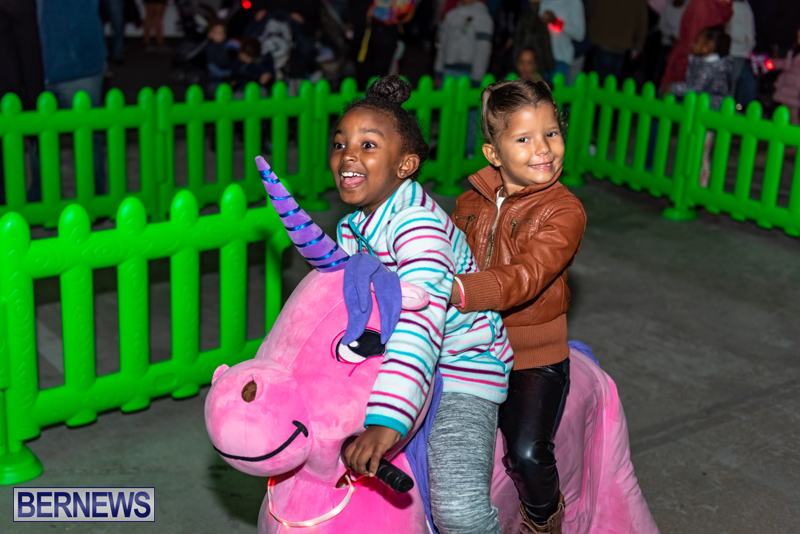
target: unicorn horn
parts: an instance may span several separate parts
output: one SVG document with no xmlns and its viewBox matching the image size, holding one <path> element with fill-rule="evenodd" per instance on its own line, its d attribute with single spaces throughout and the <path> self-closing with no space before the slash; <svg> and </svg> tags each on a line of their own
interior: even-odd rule
<svg viewBox="0 0 800 534">
<path fill-rule="evenodd" d="M 263 157 L 257 156 L 255 160 L 264 185 L 271 202 L 286 228 L 290 238 L 304 258 L 320 272 L 330 272 L 342 269 L 349 255 L 344 251 L 312 221 L 305 211 L 300 208 L 297 203 L 278 178 Z"/>
</svg>

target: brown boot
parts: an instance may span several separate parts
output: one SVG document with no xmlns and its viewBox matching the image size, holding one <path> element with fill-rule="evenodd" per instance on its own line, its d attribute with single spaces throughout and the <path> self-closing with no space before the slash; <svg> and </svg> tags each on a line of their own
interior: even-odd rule
<svg viewBox="0 0 800 534">
<path fill-rule="evenodd" d="M 527 513 L 522 503 L 520 503 L 520 510 L 523 520 L 519 527 L 520 532 L 524 534 L 562 534 L 562 525 L 565 509 L 564 495 L 560 493 L 558 506 L 557 510 L 551 516 L 544 525 L 536 524 L 532 519 L 528 517 Z"/>
</svg>

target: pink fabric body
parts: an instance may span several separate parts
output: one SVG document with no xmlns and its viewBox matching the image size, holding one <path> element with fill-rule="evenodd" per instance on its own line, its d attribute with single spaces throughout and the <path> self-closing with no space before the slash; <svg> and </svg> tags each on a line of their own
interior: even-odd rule
<svg viewBox="0 0 800 534">
<path fill-rule="evenodd" d="M 255 476 L 274 477 L 273 511 L 286 521 L 304 521 L 322 516 L 341 503 L 348 491 L 334 487 L 346 470 L 339 457 L 344 439 L 362 431 L 366 405 L 382 359 L 376 356 L 356 365 L 336 360 L 332 352 L 346 327 L 347 314 L 342 295 L 343 271 L 324 274 L 313 272 L 296 288 L 254 359 L 217 370 L 205 404 L 207 430 L 214 446 L 224 454 L 252 459 L 280 451 L 265 460 L 253 461 L 225 458 L 233 467 Z M 654 533 L 658 532 L 636 480 L 630 458 L 626 420 L 612 379 L 581 353 L 571 352 L 571 389 L 556 440 L 556 455 L 566 504 L 565 533 Z M 259 534 L 280 532 L 418 534 L 429 532 L 417 487 L 406 494 L 397 494 L 374 479 L 362 478 L 354 482 L 355 489 L 347 506 L 336 516 L 311 528 L 290 528 L 278 522 L 269 511 L 269 498 L 265 496 L 259 518 Z M 499 433 L 491 498 L 499 510 L 504 533 L 516 532 L 519 521 L 517 492 L 502 468 L 503 441 Z M 378 306 L 375 302 L 367 328 L 380 331 Z M 404 454 L 400 451 L 390 461 L 412 475 Z M 249 382 L 255 382 L 255 397 L 248 403 L 242 393 Z M 393 449 L 397 453 L 405 444 L 405 440 Z"/>
</svg>

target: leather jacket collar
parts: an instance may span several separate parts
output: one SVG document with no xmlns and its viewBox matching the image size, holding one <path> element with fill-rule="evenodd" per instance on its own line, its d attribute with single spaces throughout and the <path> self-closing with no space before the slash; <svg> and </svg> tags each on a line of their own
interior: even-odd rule
<svg viewBox="0 0 800 534">
<path fill-rule="evenodd" d="M 499 188 L 503 185 L 500 172 L 495 166 L 488 165 L 468 178 L 470 182 L 481 195 L 494 202 Z M 544 184 L 536 184 L 528 186 L 517 192 L 511 197 L 521 197 L 547 189 L 557 183 L 560 176 L 560 170 L 553 180 Z"/>
</svg>

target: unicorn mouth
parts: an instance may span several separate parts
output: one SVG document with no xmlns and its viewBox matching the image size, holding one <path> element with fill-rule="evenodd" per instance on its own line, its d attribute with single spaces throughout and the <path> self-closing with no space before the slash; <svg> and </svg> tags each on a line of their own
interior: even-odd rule
<svg viewBox="0 0 800 534">
<path fill-rule="evenodd" d="M 270 452 L 264 455 L 256 457 L 250 457 L 238 456 L 225 453 L 215 447 L 213 448 L 222 456 L 233 460 L 237 460 L 251 462 L 257 462 L 269 459 L 275 456 L 281 452 L 293 442 L 301 433 L 307 438 L 309 434 L 307 428 L 300 421 L 291 421 L 297 427 L 293 434 L 282 444 L 277 448 Z"/>
<path fill-rule="evenodd" d="M 366 180 L 366 175 L 360 173 L 347 171 L 349 172 L 340 172 L 340 183 L 343 188 L 348 189 L 352 189 L 357 187 Z"/>
</svg>

